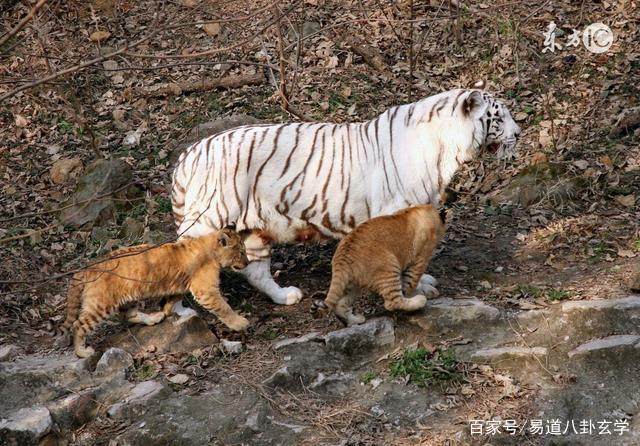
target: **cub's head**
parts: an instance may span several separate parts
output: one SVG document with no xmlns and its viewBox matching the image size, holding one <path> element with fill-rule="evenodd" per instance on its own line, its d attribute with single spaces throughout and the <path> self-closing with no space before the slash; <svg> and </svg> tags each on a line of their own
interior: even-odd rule
<svg viewBox="0 0 640 446">
<path fill-rule="evenodd" d="M 478 90 L 472 90 L 464 100 L 463 106 L 463 110 L 465 114 L 475 121 L 475 125 L 477 129 L 482 129 L 481 136 L 483 145 L 491 150 L 497 150 L 497 156 L 500 158 L 512 158 L 515 154 L 515 147 L 518 139 L 521 133 L 521 128 L 513 119 L 509 110 L 502 102 L 496 99 L 490 94 L 484 91 Z M 480 83 L 475 85 L 482 86 Z"/>
<path fill-rule="evenodd" d="M 236 231 L 226 228 L 220 231 L 218 237 L 217 257 L 222 267 L 230 268 L 235 271 L 243 269 L 248 265 L 249 261 L 247 257 L 244 243 L 240 235 Z"/>
</svg>

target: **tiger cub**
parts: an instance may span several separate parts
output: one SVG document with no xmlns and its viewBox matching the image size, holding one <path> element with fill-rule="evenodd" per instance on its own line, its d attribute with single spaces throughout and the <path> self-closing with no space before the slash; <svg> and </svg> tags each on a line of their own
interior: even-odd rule
<svg viewBox="0 0 640 446">
<path fill-rule="evenodd" d="M 221 294 L 219 288 L 219 271 L 222 266 L 237 270 L 245 268 L 248 262 L 243 241 L 234 230 L 224 229 L 205 236 L 183 240 L 158 246 L 142 245 L 115 250 L 103 261 L 75 274 L 67 298 L 67 315 L 61 331 L 65 337 L 72 328 L 74 349 L 77 356 L 86 357 L 94 353 L 93 348 L 85 346 L 85 338 L 97 324 L 124 304 L 148 298 L 169 296 L 190 291 L 200 305 L 214 314 L 233 331 L 245 330 L 248 326 L 248 320 L 234 312 Z M 152 318 L 155 324 L 165 316 L 158 312 L 159 318 Z M 135 312 L 133 321 L 145 314 Z"/>
<path fill-rule="evenodd" d="M 362 288 L 376 292 L 382 296 L 386 310 L 414 311 L 425 306 L 427 298 L 423 295 L 412 295 L 433 254 L 435 248 L 445 233 L 444 210 L 440 213 L 431 205 L 422 205 L 401 210 L 391 215 L 377 217 L 369 220 L 358 226 L 340 242 L 332 259 L 332 278 L 330 288 L 324 303 L 347 325 L 359 324 L 365 321 L 364 316 L 353 313 L 352 304 L 354 298 Z"/>
</svg>

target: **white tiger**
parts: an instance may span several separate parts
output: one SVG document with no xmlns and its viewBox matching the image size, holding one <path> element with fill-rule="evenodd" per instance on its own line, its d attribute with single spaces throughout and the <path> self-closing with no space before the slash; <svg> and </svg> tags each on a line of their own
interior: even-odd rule
<svg viewBox="0 0 640 446">
<path fill-rule="evenodd" d="M 205 138 L 182 153 L 173 174 L 172 189 L 173 212 L 180 236 L 196 237 L 234 223 L 238 231 L 250 232 L 245 242 L 250 263 L 242 272 L 251 284 L 268 295 L 278 304 L 294 304 L 302 298 L 302 292 L 296 287 L 279 287 L 270 274 L 270 244 L 309 240 L 324 237 L 341 238 L 359 224 L 372 217 L 393 213 L 401 208 L 428 203 L 437 204 L 440 196 L 461 164 L 474 158 L 481 147 L 500 144 L 499 156 L 512 155 L 521 130 L 505 106 L 487 93 L 476 89 L 455 89 L 409 104 L 393 107 L 370 121 L 349 124 L 305 123 L 242 126 Z M 434 292 L 435 279 L 424 274 L 418 291 L 424 293 Z"/>
</svg>

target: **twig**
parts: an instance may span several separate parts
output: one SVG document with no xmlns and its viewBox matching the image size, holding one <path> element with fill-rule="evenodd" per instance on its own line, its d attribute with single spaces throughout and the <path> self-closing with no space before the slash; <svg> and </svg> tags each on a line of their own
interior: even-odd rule
<svg viewBox="0 0 640 446">
<path fill-rule="evenodd" d="M 0 38 L 0 47 L 5 44 L 8 40 L 22 30 L 27 23 L 33 18 L 35 14 L 48 0 L 39 0 L 34 6 L 31 10 L 14 28 L 10 30 L 6 33 Z"/>
<path fill-rule="evenodd" d="M 14 96 L 20 92 L 37 86 L 50 81 L 61 76 L 74 73 L 87 67 L 101 62 L 114 57 L 125 52 L 129 49 L 138 46 L 158 34 L 159 30 L 155 30 L 146 36 L 138 40 L 131 44 L 127 44 L 120 49 L 107 54 L 54 73 L 46 77 L 23 85 L 0 96 L 0 102 L 4 101 Z"/>
</svg>

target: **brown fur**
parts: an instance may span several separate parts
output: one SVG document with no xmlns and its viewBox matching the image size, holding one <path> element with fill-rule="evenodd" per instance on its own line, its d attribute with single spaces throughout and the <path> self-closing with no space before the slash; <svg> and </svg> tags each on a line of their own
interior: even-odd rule
<svg viewBox="0 0 640 446">
<path fill-rule="evenodd" d="M 364 322 L 363 315 L 353 315 L 352 304 L 354 296 L 363 288 L 376 292 L 383 297 L 385 309 L 411 311 L 424 307 L 427 298 L 421 294 L 410 297 L 415 289 L 431 258 L 435 248 L 444 234 L 445 229 L 443 220 L 432 204 L 404 209 L 392 215 L 373 218 L 360 225 L 343 239 L 338 245 L 332 261 L 332 279 L 325 303 L 344 322 L 350 325 Z"/>
<path fill-rule="evenodd" d="M 201 306 L 218 316 L 229 328 L 239 331 L 247 328 L 248 320 L 233 311 L 219 291 L 219 271 L 221 267 L 244 268 L 248 263 L 243 242 L 239 235 L 231 230 L 225 229 L 206 236 L 184 240 L 155 247 L 147 245 L 125 248 L 113 252 L 103 261 L 74 275 L 67 299 L 67 316 L 62 328 L 63 333 L 74 330 L 73 342 L 76 354 L 82 358 L 93 354 L 92 347 L 85 347 L 85 337 L 102 320 L 125 304 L 148 298 L 170 296 L 190 291 Z M 156 313 L 153 317 L 155 324 L 165 315 Z"/>
</svg>

